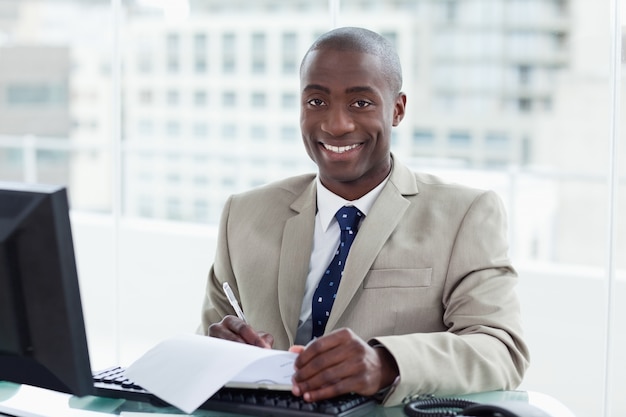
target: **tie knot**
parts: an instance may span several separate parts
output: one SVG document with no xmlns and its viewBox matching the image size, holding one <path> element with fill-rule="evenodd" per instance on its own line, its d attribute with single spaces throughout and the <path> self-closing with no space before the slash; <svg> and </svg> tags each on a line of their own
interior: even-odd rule
<svg viewBox="0 0 626 417">
<path fill-rule="evenodd" d="M 363 215 L 356 207 L 352 206 L 345 206 L 340 208 L 335 215 L 341 229 L 342 230 L 357 230 L 358 224 Z"/>
</svg>

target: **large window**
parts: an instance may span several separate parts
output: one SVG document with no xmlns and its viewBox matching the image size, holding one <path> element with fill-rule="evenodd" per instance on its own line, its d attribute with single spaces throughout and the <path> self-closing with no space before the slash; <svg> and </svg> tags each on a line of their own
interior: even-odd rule
<svg viewBox="0 0 626 417">
<path fill-rule="evenodd" d="M 393 153 L 414 168 L 473 186 L 497 190 L 508 207 L 512 259 L 518 271 L 526 335 L 532 351 L 532 365 L 521 388 L 554 395 L 580 416 L 625 415 L 626 400 L 618 390 L 626 385 L 626 243 L 626 202 L 626 154 L 623 71 L 619 56 L 621 41 L 618 0 L 305 0 L 181 0 L 166 2 L 143 0 L 0 0 L 0 180 L 67 184 L 70 193 L 76 250 L 93 368 L 128 363 L 162 339 L 197 327 L 206 276 L 214 256 L 216 225 L 227 196 L 287 176 L 316 170 L 302 147 L 299 129 L 298 63 L 314 38 L 334 26 L 363 26 L 382 33 L 396 45 L 402 61 L 408 114 L 393 134 Z"/>
</svg>

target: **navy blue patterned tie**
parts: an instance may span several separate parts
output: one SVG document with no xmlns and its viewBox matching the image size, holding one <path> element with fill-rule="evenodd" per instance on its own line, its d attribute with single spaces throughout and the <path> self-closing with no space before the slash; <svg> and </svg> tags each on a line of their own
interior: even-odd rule
<svg viewBox="0 0 626 417">
<path fill-rule="evenodd" d="M 363 215 L 355 206 L 345 206 L 338 210 L 335 216 L 337 218 L 341 231 L 340 243 L 333 259 L 322 277 L 314 294 L 312 302 L 312 337 L 320 337 L 324 332 L 328 318 L 334 302 L 348 254 L 357 232 L 359 222 Z"/>
</svg>

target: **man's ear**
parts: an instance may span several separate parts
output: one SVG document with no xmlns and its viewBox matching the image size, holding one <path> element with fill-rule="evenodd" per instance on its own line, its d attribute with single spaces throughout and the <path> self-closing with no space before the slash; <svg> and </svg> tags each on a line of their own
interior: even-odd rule
<svg viewBox="0 0 626 417">
<path fill-rule="evenodd" d="M 406 100 L 406 94 L 400 92 L 396 97 L 394 107 L 393 122 L 392 126 L 398 126 L 403 119 L 405 114 Z"/>
</svg>

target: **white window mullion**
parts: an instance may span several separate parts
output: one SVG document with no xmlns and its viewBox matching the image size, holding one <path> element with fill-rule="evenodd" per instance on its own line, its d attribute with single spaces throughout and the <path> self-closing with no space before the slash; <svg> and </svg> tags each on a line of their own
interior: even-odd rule
<svg viewBox="0 0 626 417">
<path fill-rule="evenodd" d="M 621 48 L 622 34 L 620 14 L 620 0 L 610 0 L 610 44 L 611 48 L 610 55 L 610 80 L 609 84 L 610 92 L 610 116 L 609 159 L 609 164 L 607 176 L 608 188 L 607 253 L 606 260 L 607 290 L 606 294 L 607 302 L 605 335 L 604 392 L 603 411 L 602 415 L 606 417 L 611 416 L 613 366 L 614 336 L 616 331 L 614 327 L 615 283 L 616 279 L 614 263 L 616 246 L 615 239 L 617 200 L 619 174 L 618 165 L 618 146 L 620 129 L 621 73 Z"/>
<path fill-rule="evenodd" d="M 112 200 L 112 236 L 113 272 L 114 278 L 113 282 L 115 298 L 113 302 L 115 338 L 114 342 L 116 363 L 120 363 L 121 354 L 120 335 L 121 322 L 120 303 L 121 296 L 120 292 L 119 247 L 119 232 L 122 202 L 121 149 L 121 121 L 122 117 L 121 110 L 121 80 L 122 56 L 120 39 L 122 19 L 122 0 L 111 0 L 112 26 L 113 37 L 112 41 L 111 60 L 112 82 L 111 89 L 112 93 L 111 116 L 111 158 L 112 188 L 111 192 Z"/>
</svg>

